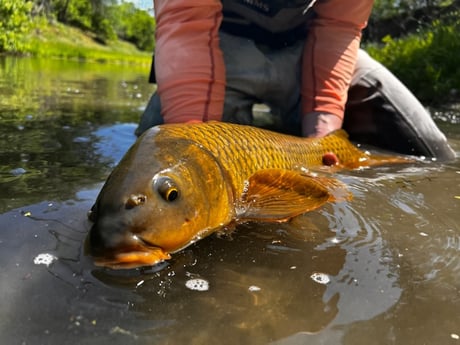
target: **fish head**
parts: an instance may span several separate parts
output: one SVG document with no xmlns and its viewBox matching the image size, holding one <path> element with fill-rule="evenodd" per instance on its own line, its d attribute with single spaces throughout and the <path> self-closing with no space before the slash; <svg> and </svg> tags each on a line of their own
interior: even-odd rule
<svg viewBox="0 0 460 345">
<path fill-rule="evenodd" d="M 116 167 L 105 183 L 88 217 L 94 222 L 87 239 L 87 250 L 94 258 L 96 265 L 118 269 L 153 265 L 170 258 L 170 253 L 176 252 L 229 223 L 233 217 L 233 203 L 230 185 L 217 159 L 207 150 L 189 139 L 171 138 L 161 135 L 161 130 L 151 130 L 145 135 L 141 136 Z"/>
</svg>

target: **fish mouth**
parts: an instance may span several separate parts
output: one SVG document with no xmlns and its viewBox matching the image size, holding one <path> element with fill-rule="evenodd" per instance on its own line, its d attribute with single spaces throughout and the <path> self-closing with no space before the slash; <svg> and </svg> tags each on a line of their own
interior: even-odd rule
<svg viewBox="0 0 460 345">
<path fill-rule="evenodd" d="M 114 269 L 130 269 L 148 266 L 153 266 L 163 261 L 171 258 L 170 254 L 160 247 L 153 244 L 133 234 L 124 246 L 123 244 L 115 248 L 99 248 L 90 250 L 95 264 L 96 266 Z"/>
</svg>

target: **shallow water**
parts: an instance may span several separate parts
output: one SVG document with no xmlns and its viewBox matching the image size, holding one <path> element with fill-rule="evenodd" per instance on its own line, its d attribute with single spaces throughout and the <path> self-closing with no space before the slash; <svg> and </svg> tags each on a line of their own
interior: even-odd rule
<svg viewBox="0 0 460 345">
<path fill-rule="evenodd" d="M 153 344 L 207 344 L 211 342 L 225 344 L 460 344 L 460 160 L 448 163 L 427 162 L 338 173 L 337 177 L 348 185 L 354 196 L 352 201 L 328 205 L 283 225 L 247 224 L 239 226 L 230 234 L 211 236 L 174 255 L 171 261 L 150 269 L 115 271 L 98 268 L 84 254 L 83 243 L 90 224 L 85 218 L 107 174 L 134 140 L 134 125 L 153 88 L 145 83 L 147 71 L 133 71 L 129 68 L 24 59 L 0 59 L 0 155 L 2 163 L 0 173 L 0 341 L 6 344 Z M 460 152 L 460 130 L 455 113 L 444 116 L 441 124 L 456 151 Z"/>
</svg>

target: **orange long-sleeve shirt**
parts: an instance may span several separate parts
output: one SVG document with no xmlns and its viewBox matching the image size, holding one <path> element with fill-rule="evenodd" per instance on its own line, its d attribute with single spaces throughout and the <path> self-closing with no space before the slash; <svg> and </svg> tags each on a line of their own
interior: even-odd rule
<svg viewBox="0 0 460 345">
<path fill-rule="evenodd" d="M 155 0 L 155 11 L 157 24 L 156 33 L 155 71 L 162 108 L 162 114 L 166 123 L 175 123 L 195 121 L 221 120 L 222 116 L 225 92 L 225 67 L 222 53 L 220 49 L 218 32 L 222 17 L 222 3 L 218 0 Z M 313 7 L 317 15 L 310 25 L 309 33 L 305 45 L 302 68 L 302 82 L 301 89 L 303 114 L 315 111 L 330 113 L 343 118 L 344 107 L 357 56 L 361 35 L 361 30 L 365 27 L 373 5 L 373 0 L 318 0 Z"/>
<path fill-rule="evenodd" d="M 303 115 L 315 111 L 334 114 L 343 119 L 344 107 L 346 102 L 348 89 L 353 74 L 361 38 L 361 31 L 366 25 L 373 6 L 373 0 L 351 0 L 345 1 L 335 0 L 319 1 L 313 6 L 317 16 L 312 23 L 305 45 L 302 69 L 302 83 L 301 90 Z"/>
</svg>

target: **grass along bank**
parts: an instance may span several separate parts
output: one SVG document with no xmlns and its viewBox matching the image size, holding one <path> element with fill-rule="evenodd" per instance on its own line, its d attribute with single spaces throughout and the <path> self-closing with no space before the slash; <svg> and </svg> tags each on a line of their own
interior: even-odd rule
<svg viewBox="0 0 460 345">
<path fill-rule="evenodd" d="M 50 24 L 44 19 L 39 19 L 33 23 L 33 28 L 29 34 L 24 39 L 26 48 L 24 53 L 39 57 L 59 58 L 121 64 L 132 64 L 150 66 L 152 53 L 139 51 L 133 44 L 120 40 L 110 41 L 105 44 L 97 42 L 94 38 L 94 34 L 85 32 L 79 29 L 61 24 L 57 22 Z"/>
</svg>

